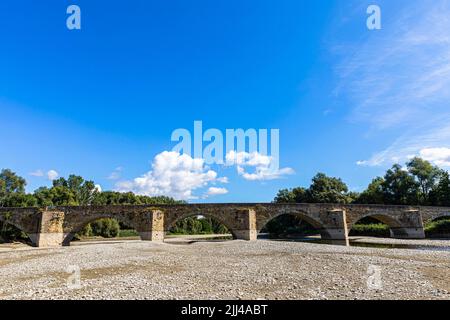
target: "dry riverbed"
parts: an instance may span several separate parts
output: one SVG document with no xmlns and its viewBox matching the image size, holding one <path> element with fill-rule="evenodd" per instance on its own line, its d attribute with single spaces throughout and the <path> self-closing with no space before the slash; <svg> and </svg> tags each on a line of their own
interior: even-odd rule
<svg viewBox="0 0 450 320">
<path fill-rule="evenodd" d="M 450 251 L 437 250 L 384 249 L 337 246 L 309 243 L 259 240 L 255 242 L 235 241 L 191 243 L 172 238 L 166 243 L 131 241 L 117 241 L 81 243 L 70 247 L 44 249 L 7 245 L 0 246 L 0 299 L 450 299 Z M 450 247 L 450 240 L 436 241 L 420 240 L 413 243 L 439 246 Z M 74 272 L 78 267 L 80 271 L 79 287 Z"/>
</svg>

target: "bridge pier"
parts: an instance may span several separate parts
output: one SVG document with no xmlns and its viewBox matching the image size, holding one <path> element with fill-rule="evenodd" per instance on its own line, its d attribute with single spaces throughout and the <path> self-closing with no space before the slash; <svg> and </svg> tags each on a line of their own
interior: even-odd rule
<svg viewBox="0 0 450 320">
<path fill-rule="evenodd" d="M 64 212 L 60 211 L 40 211 L 39 214 L 40 215 L 39 220 L 38 232 L 29 234 L 29 236 L 32 241 L 34 246 L 39 247 L 47 247 L 62 246 L 65 235 L 63 229 L 64 216 Z"/>
<path fill-rule="evenodd" d="M 415 209 L 409 209 L 411 210 L 406 210 L 400 215 L 399 219 L 400 225 L 390 228 L 391 237 L 401 239 L 423 239 L 426 237 L 425 234 L 422 216 L 419 210 Z"/>
<path fill-rule="evenodd" d="M 236 230 L 230 230 L 233 232 L 233 236 L 238 240 L 255 241 L 257 240 L 258 232 L 256 225 L 256 214 L 255 210 L 251 209 L 246 209 L 242 210 L 239 210 L 235 218 L 240 228 Z"/>
<path fill-rule="evenodd" d="M 258 232 L 255 230 L 234 230 L 234 236 L 236 240 L 237 240 L 256 241 L 257 239 Z"/>
<path fill-rule="evenodd" d="M 324 229 L 320 230 L 321 235 L 322 239 L 327 240 L 348 240 L 348 234 L 345 229 L 340 229 L 334 228 L 336 229 Z"/>
<path fill-rule="evenodd" d="M 390 230 L 390 234 L 392 238 L 403 239 L 425 239 L 426 236 L 425 233 L 423 226 L 422 228 L 391 228 Z"/>
<path fill-rule="evenodd" d="M 164 213 L 160 210 L 151 210 L 148 215 L 148 216 L 141 225 L 138 226 L 138 232 L 142 241 L 163 241 L 165 233 L 164 228 Z"/>
<path fill-rule="evenodd" d="M 348 231 L 346 217 L 346 212 L 343 210 L 332 210 L 327 212 L 326 218 L 323 218 L 324 223 L 324 227 L 321 231 L 321 235 L 322 239 L 329 240 L 341 240 L 348 241 Z"/>
</svg>

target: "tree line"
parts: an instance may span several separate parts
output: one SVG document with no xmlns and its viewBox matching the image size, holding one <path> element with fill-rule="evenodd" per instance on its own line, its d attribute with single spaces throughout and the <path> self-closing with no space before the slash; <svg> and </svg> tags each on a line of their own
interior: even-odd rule
<svg viewBox="0 0 450 320">
<path fill-rule="evenodd" d="M 323 173 L 319 173 L 313 177 L 311 185 L 307 188 L 301 187 L 279 190 L 273 202 L 280 203 L 320 203 L 408 205 L 450 206 L 450 177 L 448 171 L 443 170 L 427 161 L 420 158 L 413 158 L 403 167 L 398 164 L 393 165 L 382 177 L 375 177 L 365 190 L 361 192 L 351 192 L 341 178 L 330 177 Z M 95 183 L 76 175 L 70 175 L 67 179 L 62 177 L 53 181 L 51 187 L 40 187 L 32 193 L 25 193 L 26 180 L 9 169 L 3 169 L 0 173 L 0 207 L 37 207 L 75 205 L 112 205 L 167 204 L 175 204 L 184 202 L 165 196 L 152 197 L 141 195 L 137 195 L 132 192 L 101 191 L 96 188 Z"/>
<path fill-rule="evenodd" d="M 450 206 L 450 179 L 449 172 L 442 169 L 421 158 L 415 157 L 406 163 L 405 168 L 396 163 L 387 171 L 383 177 L 375 177 L 363 192 L 351 192 L 346 184 L 339 178 L 326 176 L 324 173 L 319 173 L 313 177 L 311 185 L 307 188 L 301 187 L 280 190 L 275 197 L 274 202 L 279 203 L 329 203 L 352 204 L 373 204 L 396 205 L 418 205 L 441 206 Z"/>
<path fill-rule="evenodd" d="M 38 207 L 80 205 L 119 205 L 124 204 L 134 205 L 149 204 L 172 204 L 183 203 L 170 197 L 161 196 L 153 197 L 138 195 L 131 192 L 124 193 L 111 191 L 99 191 L 96 187 L 94 182 L 86 180 L 80 176 L 74 175 L 70 175 L 67 179 L 62 177 L 53 181 L 51 187 L 40 187 L 32 193 L 25 193 L 26 180 L 9 169 L 3 169 L 0 174 L 0 207 Z"/>
</svg>

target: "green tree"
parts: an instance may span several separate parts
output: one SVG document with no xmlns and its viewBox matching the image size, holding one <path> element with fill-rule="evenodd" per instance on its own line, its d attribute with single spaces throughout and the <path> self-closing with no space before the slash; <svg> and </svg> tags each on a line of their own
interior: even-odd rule
<svg viewBox="0 0 450 320">
<path fill-rule="evenodd" d="M 439 180 L 439 178 L 442 174 L 442 170 L 435 166 L 434 166 L 429 162 L 418 157 L 415 157 L 408 162 L 407 165 L 408 170 L 415 178 L 420 187 L 420 200 L 421 204 L 430 204 L 429 200 L 430 192 L 436 185 Z"/>
<path fill-rule="evenodd" d="M 40 187 L 34 191 L 34 196 L 36 199 L 38 207 L 42 207 L 53 206 L 53 198 L 51 189 L 50 189 L 46 187 Z"/>
<path fill-rule="evenodd" d="M 300 187 L 289 189 L 283 189 L 279 191 L 274 199 L 274 203 L 351 203 L 358 195 L 355 193 L 349 193 L 347 185 L 339 178 L 329 177 L 323 173 L 319 173 L 314 177 L 313 177 L 311 186 L 307 189 Z"/>
<path fill-rule="evenodd" d="M 295 203 L 295 197 L 292 191 L 293 190 L 286 189 L 282 189 L 280 190 L 279 190 L 274 200 L 275 203 Z"/>
<path fill-rule="evenodd" d="M 392 168 L 388 170 L 384 177 L 384 181 L 382 183 L 383 194 L 386 204 L 403 205 L 413 205 L 418 204 L 419 200 L 419 185 L 416 181 L 414 177 L 407 171 L 402 169 L 401 165 L 395 164 Z"/>
<path fill-rule="evenodd" d="M 2 203 L 4 207 L 33 207 L 38 206 L 38 204 L 37 200 L 32 194 L 18 193 L 12 193 L 10 194 L 9 194 L 4 198 Z"/>
<path fill-rule="evenodd" d="M 43 187 L 40 188 L 35 191 L 34 195 L 37 200 L 39 206 L 56 206 L 75 205 L 79 205 L 79 204 L 73 191 L 65 186 L 59 185 L 51 188 Z"/>
<path fill-rule="evenodd" d="M 42 187 L 35 190 L 34 195 L 39 206 L 52 206 L 75 205 L 89 205 L 93 204 L 94 200 L 99 193 L 93 181 L 85 181 L 82 177 L 74 175 L 70 175 L 68 179 L 62 177 L 53 181 L 53 186 L 50 188 Z"/>
<path fill-rule="evenodd" d="M 432 190 L 431 195 L 432 193 L 432 198 L 434 198 L 434 204 L 442 206 L 450 206 L 450 177 L 448 172 L 444 171 L 441 176 L 440 180 L 436 187 Z"/>
<path fill-rule="evenodd" d="M 19 202 L 19 195 L 25 195 L 25 189 L 26 183 L 25 179 L 19 176 L 15 173 L 9 169 L 3 169 L 0 173 L 0 206 L 10 206 L 16 202 L 20 206 L 24 203 L 20 200 Z"/>
<path fill-rule="evenodd" d="M 6 184 L 5 180 L 1 179 L 0 180 L 0 197 L 5 195 L 6 193 Z"/>
<path fill-rule="evenodd" d="M 312 183 L 310 187 L 307 191 L 308 197 L 310 200 L 310 202 L 317 203 L 349 203 L 353 200 L 348 196 L 348 188 L 346 184 L 339 178 L 329 177 L 323 173 L 319 173 L 312 179 Z"/>
<path fill-rule="evenodd" d="M 11 169 L 3 169 L 0 173 L 0 192 L 5 194 L 16 193 L 25 193 L 26 180 L 10 170 Z"/>
<path fill-rule="evenodd" d="M 53 181 L 53 187 L 62 189 L 66 190 L 70 190 L 73 196 L 73 202 L 78 205 L 90 205 L 98 192 L 93 181 L 85 181 L 81 176 L 72 175 L 71 174 L 67 180 L 62 177 L 58 179 Z"/>
<path fill-rule="evenodd" d="M 94 194 L 92 202 L 93 205 L 123 205 L 128 204 L 132 205 L 153 204 L 174 204 L 185 203 L 182 201 L 178 201 L 172 198 L 168 197 L 160 196 L 156 197 L 152 197 L 140 195 L 135 195 L 134 193 L 130 192 L 123 193 L 111 191 L 107 191 L 103 192 L 98 192 Z"/>
<path fill-rule="evenodd" d="M 364 191 L 357 197 L 355 202 L 357 203 L 364 204 L 384 204 L 385 202 L 383 188 L 384 178 L 380 177 L 376 177 L 378 178 L 373 179 L 365 191 Z"/>
<path fill-rule="evenodd" d="M 306 189 L 302 187 L 296 187 L 298 188 L 288 189 L 283 189 L 278 192 L 274 200 L 275 203 L 306 203 L 311 201 L 308 197 L 307 189 Z"/>
</svg>

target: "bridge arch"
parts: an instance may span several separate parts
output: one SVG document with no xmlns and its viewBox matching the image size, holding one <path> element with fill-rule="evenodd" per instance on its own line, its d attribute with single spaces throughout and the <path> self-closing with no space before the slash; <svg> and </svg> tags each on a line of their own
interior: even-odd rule
<svg viewBox="0 0 450 320">
<path fill-rule="evenodd" d="M 28 241 L 31 245 L 35 245 L 36 241 L 36 234 L 31 233 L 23 226 L 18 222 L 13 219 L 5 218 L 5 216 L 4 215 L 0 215 L 0 223 L 4 225 L 2 226 L 8 225 L 13 226 L 13 227 L 21 232 L 27 236 Z"/>
<path fill-rule="evenodd" d="M 257 221 L 257 229 L 258 235 L 266 227 L 268 223 L 279 217 L 287 215 L 298 217 L 306 222 L 316 229 L 323 239 L 330 239 L 331 235 L 327 229 L 321 221 L 304 211 L 293 210 L 291 211 L 283 211 L 277 212 L 266 217 L 261 220 Z"/>
<path fill-rule="evenodd" d="M 441 212 L 432 216 L 427 222 L 435 221 L 443 218 L 450 218 L 450 211 L 444 211 L 446 212 Z"/>
<path fill-rule="evenodd" d="M 402 238 L 408 235 L 408 229 L 404 228 L 402 222 L 391 216 L 387 214 L 377 213 L 367 213 L 360 216 L 354 221 L 347 225 L 349 235 L 354 225 L 355 225 L 360 221 L 367 218 L 371 218 L 376 220 L 388 226 L 390 230 L 390 236 L 395 237 Z"/>
<path fill-rule="evenodd" d="M 81 219 L 74 222 L 68 223 L 64 226 L 64 230 L 70 229 L 70 232 L 64 232 L 63 245 L 70 245 L 70 243 L 73 239 L 76 234 L 81 231 L 89 224 L 102 219 L 114 219 L 121 223 L 122 223 L 138 231 L 139 227 L 133 220 L 126 217 L 126 216 L 108 213 L 102 213 L 98 214 L 92 215 L 87 215 Z"/>
<path fill-rule="evenodd" d="M 203 212 L 193 211 L 191 212 L 187 212 L 177 215 L 172 219 L 168 220 L 165 225 L 165 233 L 166 233 L 175 226 L 176 223 L 190 217 L 198 216 L 202 216 L 212 218 L 226 227 L 231 234 L 234 240 L 238 238 L 235 232 L 236 228 L 230 223 L 226 221 L 228 220 L 219 214 L 215 214 L 214 212 L 207 211 Z"/>
</svg>

